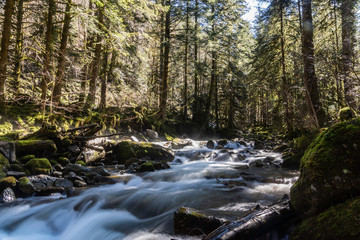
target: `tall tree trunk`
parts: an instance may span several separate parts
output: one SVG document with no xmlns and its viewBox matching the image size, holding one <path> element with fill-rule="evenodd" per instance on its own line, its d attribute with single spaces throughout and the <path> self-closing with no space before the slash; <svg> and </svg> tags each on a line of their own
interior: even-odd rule
<svg viewBox="0 0 360 240">
<path fill-rule="evenodd" d="M 43 64 L 43 69 L 41 87 L 42 91 L 41 98 L 43 106 L 43 114 L 45 111 L 46 101 L 47 95 L 48 85 L 52 79 L 51 74 L 52 76 L 51 67 L 52 50 L 53 40 L 53 18 L 55 14 L 55 10 L 56 5 L 54 0 L 49 0 L 48 12 L 47 19 L 46 29 L 45 40 L 45 48 Z"/>
<path fill-rule="evenodd" d="M 195 36 L 194 43 L 194 62 L 195 66 L 194 83 L 194 102 L 193 117 L 193 121 L 196 122 L 200 122 L 199 116 L 200 118 L 199 109 L 199 102 L 198 104 L 199 98 L 199 86 L 198 67 L 199 67 L 198 60 L 198 10 L 199 12 L 198 0 L 195 0 L 195 28 L 194 32 Z"/>
<path fill-rule="evenodd" d="M 87 83 L 88 85 L 88 78 L 91 72 L 92 68 L 92 64 L 86 63 L 85 63 L 81 71 L 82 72 L 81 81 L 81 88 L 79 96 L 79 103 L 83 104 L 85 102 Z M 94 39 L 92 34 L 87 34 L 87 32 L 85 32 L 84 41 L 86 43 L 84 47 L 85 49 L 85 51 L 92 48 L 93 46 Z M 92 13 L 93 5 L 92 0 L 89 0 L 89 6 L 88 8 L 90 13 Z"/>
<path fill-rule="evenodd" d="M 58 68 L 55 81 L 55 85 L 52 93 L 53 101 L 55 104 L 59 104 L 60 101 L 63 82 L 65 71 L 66 64 L 67 46 L 68 39 L 69 35 L 71 18 L 71 12 L 70 14 L 72 4 L 71 0 L 67 0 L 66 5 L 64 20 L 62 34 L 59 52 L 58 61 Z"/>
<path fill-rule="evenodd" d="M 352 109 L 356 110 L 356 104 L 354 94 L 353 61 L 354 57 L 355 33 L 356 32 L 355 27 L 356 22 L 355 11 L 356 1 L 352 0 L 342 0 L 341 3 L 342 27 L 342 75 L 344 83 L 345 93 L 345 100 L 347 105 Z"/>
<path fill-rule="evenodd" d="M 1 42 L 0 63 L 0 113 L 3 113 L 5 110 L 5 83 L 7 76 L 7 71 L 8 53 L 11 34 L 11 21 L 14 9 L 15 0 L 7 0 L 5 4 L 5 9 L 3 26 Z"/>
<path fill-rule="evenodd" d="M 212 67 L 211 72 L 210 87 L 206 104 L 205 113 L 205 119 L 204 124 L 209 124 L 209 120 L 211 105 L 213 99 L 213 95 L 215 95 L 216 85 L 217 62 L 217 56 L 216 51 L 214 48 L 212 51 Z M 213 19 L 212 24 L 212 39 L 213 43 L 215 40 L 215 36 L 214 38 L 215 32 L 215 6 L 213 2 L 212 7 L 212 15 Z"/>
<path fill-rule="evenodd" d="M 310 114 L 314 121 L 315 126 L 318 128 L 323 126 L 325 118 L 324 113 L 319 98 L 319 93 L 315 71 L 314 58 L 313 32 L 312 15 L 312 7 L 311 9 L 312 1 L 310 0 L 303 0 L 302 4 L 303 12 L 303 43 L 302 47 L 303 49 L 304 71 L 304 83 L 306 90 L 307 101 Z"/>
<path fill-rule="evenodd" d="M 284 104 L 285 110 L 285 122 L 289 133 L 292 129 L 292 124 L 289 107 L 289 97 L 290 93 L 289 90 L 289 86 L 287 78 L 285 57 L 285 44 L 284 23 L 284 5 L 282 0 L 280 3 L 280 22 L 281 42 L 281 55 L 282 75 L 282 99 Z"/>
<path fill-rule="evenodd" d="M 161 89 L 160 96 L 160 107 L 159 114 L 160 120 L 164 122 L 165 121 L 166 113 L 167 98 L 168 90 L 168 83 L 169 63 L 170 43 L 170 14 L 171 0 L 166 0 L 166 4 L 169 8 L 166 14 L 165 27 L 165 33 L 164 38 L 165 36 L 164 56 L 163 73 Z"/>
<path fill-rule="evenodd" d="M 95 45 L 95 51 L 94 58 L 92 63 L 91 76 L 89 87 L 89 94 L 88 94 L 86 103 L 84 109 L 87 110 L 92 107 L 95 103 L 96 89 L 96 85 L 99 72 L 100 62 L 101 61 L 102 35 L 100 32 L 97 36 L 97 41 Z M 98 9 L 97 13 L 98 21 L 98 27 L 100 31 L 101 29 L 103 24 L 104 14 L 103 16 L 104 7 L 99 6 Z"/>
<path fill-rule="evenodd" d="M 188 37 L 189 29 L 189 10 L 190 12 L 189 5 L 189 0 L 187 0 L 187 5 L 186 12 L 187 10 L 186 21 L 185 40 L 185 47 L 184 66 L 184 80 L 183 99 L 184 103 L 183 112 L 183 120 L 187 120 L 188 102 L 188 90 L 187 92 L 188 86 L 188 49 L 189 35 Z"/>
<path fill-rule="evenodd" d="M 106 105 L 107 87 L 107 76 L 108 70 L 107 72 L 108 66 L 108 54 L 109 56 L 107 49 L 104 49 L 103 58 L 103 62 L 101 78 L 101 96 L 100 100 L 99 109 L 100 111 L 104 111 L 106 109 Z"/>
<path fill-rule="evenodd" d="M 334 70 L 336 85 L 337 100 L 338 106 L 338 110 L 343 107 L 343 92 L 342 81 L 339 75 L 340 69 L 340 60 L 338 56 L 339 52 L 339 42 L 338 29 L 338 25 L 337 8 L 336 1 L 334 1 L 333 6 L 334 21 L 335 27 L 335 35 L 334 33 L 335 41 L 335 72 Z M 331 5 L 331 0 L 330 3 Z"/>
<path fill-rule="evenodd" d="M 18 94 L 20 93 L 20 81 L 21 75 L 22 69 L 21 71 L 22 60 L 23 40 L 22 24 L 23 18 L 23 6 L 24 0 L 19 0 L 18 3 L 17 19 L 16 30 L 16 41 L 15 52 L 14 71 L 13 75 L 14 81 L 13 85 L 14 87 L 15 93 Z"/>
</svg>

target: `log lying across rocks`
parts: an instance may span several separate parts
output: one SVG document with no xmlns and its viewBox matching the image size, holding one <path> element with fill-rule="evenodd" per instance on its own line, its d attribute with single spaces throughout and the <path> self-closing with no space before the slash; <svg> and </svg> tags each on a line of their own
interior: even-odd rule
<svg viewBox="0 0 360 240">
<path fill-rule="evenodd" d="M 282 224 L 287 222 L 296 217 L 296 213 L 295 212 L 290 205 L 290 200 L 282 200 L 274 204 L 264 208 L 256 208 L 246 216 L 239 220 L 227 223 L 221 226 L 205 237 L 203 240 L 243 240 L 256 239 L 261 236 L 271 231 Z"/>
</svg>

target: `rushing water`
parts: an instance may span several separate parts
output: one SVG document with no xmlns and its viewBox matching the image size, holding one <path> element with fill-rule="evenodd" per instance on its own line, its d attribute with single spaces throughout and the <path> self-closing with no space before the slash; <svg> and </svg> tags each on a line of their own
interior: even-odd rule
<svg viewBox="0 0 360 240">
<path fill-rule="evenodd" d="M 98 187 L 88 189 L 73 197 L 55 201 L 50 200 L 59 196 L 26 199 L 10 206 L 6 205 L 0 206 L 0 240 L 114 240 L 123 239 L 130 240 L 137 239 L 142 240 L 175 239 L 198 239 L 173 235 L 173 214 L 179 206 L 184 206 L 196 208 L 208 214 L 232 220 L 239 217 L 258 204 L 269 204 L 282 198 L 284 194 L 288 194 L 291 185 L 297 177 L 297 173 L 275 167 L 268 167 L 244 169 L 246 164 L 269 157 L 276 163 L 281 161 L 279 155 L 275 153 L 251 150 L 234 143 L 227 146 L 235 149 L 227 152 L 219 150 L 212 151 L 195 143 L 194 146 L 178 151 L 170 169 L 137 175 L 122 175 L 118 184 Z M 245 182 L 247 186 L 228 186 L 223 183 L 231 180 Z M 238 161 L 237 154 L 242 154 L 244 160 Z M 190 161 L 196 155 L 199 160 Z"/>
</svg>

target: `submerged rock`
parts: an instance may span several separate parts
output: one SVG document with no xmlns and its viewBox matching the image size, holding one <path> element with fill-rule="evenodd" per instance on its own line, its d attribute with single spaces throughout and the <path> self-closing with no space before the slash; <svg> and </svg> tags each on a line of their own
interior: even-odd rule
<svg viewBox="0 0 360 240">
<path fill-rule="evenodd" d="M 349 200 L 344 203 L 334 206 L 314 217 L 309 218 L 305 220 L 295 229 L 291 235 L 290 240 L 306 240 L 310 239 L 315 240 L 356 240 L 360 239 L 360 198 L 358 197 L 353 199 Z"/>
<path fill-rule="evenodd" d="M 199 211 L 195 209 L 184 207 L 180 207 L 174 214 L 174 234 L 195 235 L 202 235 L 206 234 L 206 235 L 210 233 L 222 225 L 224 221 L 216 218 L 207 216 Z"/>
<path fill-rule="evenodd" d="M 298 180 L 291 189 L 291 203 L 298 214 L 304 217 L 313 216 L 325 210 L 331 206 L 344 201 L 355 196 L 360 196 L 360 190 L 360 119 L 355 119 L 337 124 L 322 133 L 315 140 L 306 151 L 301 161 L 301 172 Z"/>
</svg>

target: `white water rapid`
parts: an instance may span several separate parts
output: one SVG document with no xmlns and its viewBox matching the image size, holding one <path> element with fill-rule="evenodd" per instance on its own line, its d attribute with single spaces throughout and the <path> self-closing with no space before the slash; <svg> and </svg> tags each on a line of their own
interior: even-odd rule
<svg viewBox="0 0 360 240">
<path fill-rule="evenodd" d="M 177 152 L 170 169 L 136 175 L 124 175 L 121 179 L 127 179 L 114 185 L 101 186 L 87 189 L 72 197 L 58 200 L 59 196 L 23 199 L 9 205 L 0 205 L 0 240 L 118 240 L 122 239 L 131 240 L 142 240 L 199 239 L 185 236 L 173 236 L 173 214 L 176 209 L 181 206 L 196 208 L 208 214 L 233 220 L 241 216 L 258 204 L 270 204 L 282 198 L 284 194 L 288 194 L 291 186 L 298 174 L 275 166 L 281 160 L 279 155 L 271 152 L 257 151 L 233 143 L 228 146 L 235 149 L 229 150 L 210 150 L 197 143 Z M 255 166 L 259 161 L 266 164 L 260 168 Z M 271 163 L 266 163 L 266 158 L 271 159 Z M 252 166 L 247 170 L 248 165 Z"/>
</svg>

